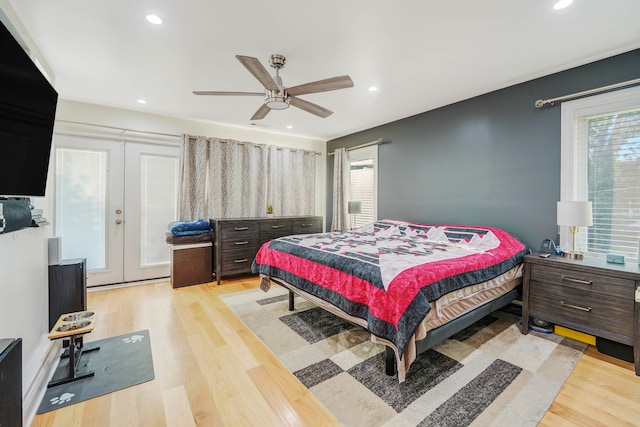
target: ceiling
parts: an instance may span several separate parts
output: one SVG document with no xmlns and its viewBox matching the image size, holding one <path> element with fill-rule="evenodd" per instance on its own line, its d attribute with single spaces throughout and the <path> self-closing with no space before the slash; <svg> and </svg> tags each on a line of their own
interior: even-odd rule
<svg viewBox="0 0 640 427">
<path fill-rule="evenodd" d="M 99 1 L 75 0 L 8 0 L 55 73 L 55 85 L 61 98 L 129 109 L 328 140 L 416 114 L 471 97 L 640 47 L 640 0 L 577 0 L 565 10 L 552 10 L 556 0 L 468 0 L 454 1 L 410 0 L 399 3 L 386 0 L 326 0 L 313 2 L 296 0 L 241 0 L 225 1 L 199 0 L 121 0 Z M 325 120 L 293 107 L 280 111 L 271 111 L 264 120 L 249 121 L 263 100 L 258 97 L 194 96 L 192 90 L 261 92 L 263 87 L 234 56 L 239 54 L 258 58 L 271 74 L 267 58 L 274 53 L 283 54 L 288 61 L 280 74 L 286 87 L 345 74 L 351 75 L 355 87 L 299 97 L 335 112 Z M 163 25 L 152 25 L 144 19 L 150 13 L 162 17 Z M 545 99 L 563 94 L 538 94 Z M 139 98 L 148 101 L 143 105 L 136 103 Z M 380 89 L 370 93 L 370 85 Z"/>
</svg>

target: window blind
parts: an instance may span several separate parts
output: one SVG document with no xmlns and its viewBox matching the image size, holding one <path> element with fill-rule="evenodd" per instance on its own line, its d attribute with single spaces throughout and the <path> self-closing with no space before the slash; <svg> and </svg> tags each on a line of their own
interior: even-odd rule
<svg viewBox="0 0 640 427">
<path fill-rule="evenodd" d="M 577 117 L 575 130 L 576 140 L 575 148 L 577 193 L 586 199 L 591 201 L 593 206 L 593 226 L 577 236 L 578 247 L 586 248 L 585 252 L 593 254 L 621 254 L 628 258 L 637 259 L 640 234 L 640 105 L 629 109 L 600 114 Z"/>
<path fill-rule="evenodd" d="M 374 221 L 374 196 L 375 188 L 373 159 L 364 159 L 366 160 L 355 161 L 350 163 L 350 199 L 356 201 L 361 201 L 361 213 L 353 216 L 354 223 L 352 227 L 356 228 L 367 224 Z"/>
</svg>

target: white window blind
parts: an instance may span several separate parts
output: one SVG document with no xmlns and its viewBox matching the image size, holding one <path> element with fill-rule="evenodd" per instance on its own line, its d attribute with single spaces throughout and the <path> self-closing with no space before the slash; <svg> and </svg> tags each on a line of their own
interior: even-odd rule
<svg viewBox="0 0 640 427">
<path fill-rule="evenodd" d="M 374 174 L 373 159 L 364 159 L 366 160 L 355 161 L 350 163 L 350 199 L 354 201 L 361 201 L 361 213 L 353 216 L 352 227 L 355 228 L 363 226 L 374 221 L 374 205 L 375 197 Z"/>
<path fill-rule="evenodd" d="M 351 227 L 354 228 L 360 227 L 377 220 L 377 172 L 378 146 L 375 145 L 349 151 L 349 158 L 350 178 L 349 189 L 350 193 L 349 197 L 349 201 L 361 201 L 361 214 L 350 215 Z"/>
<path fill-rule="evenodd" d="M 593 206 L 593 226 L 588 228 L 587 232 L 578 234 L 579 247 L 586 248 L 586 252 L 592 254 L 621 254 L 628 258 L 636 259 L 638 255 L 638 247 L 640 236 L 640 102 L 638 106 L 595 114 L 581 115 L 575 116 L 575 194 L 584 196 L 579 199 L 591 201 Z"/>
</svg>

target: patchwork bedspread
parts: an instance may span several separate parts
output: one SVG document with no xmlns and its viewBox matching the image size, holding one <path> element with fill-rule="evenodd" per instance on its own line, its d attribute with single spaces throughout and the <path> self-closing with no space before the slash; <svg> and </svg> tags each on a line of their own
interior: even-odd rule
<svg viewBox="0 0 640 427">
<path fill-rule="evenodd" d="M 385 220 L 373 223 L 350 232 L 335 232 L 282 237 L 266 243 L 261 247 L 253 263 L 253 272 L 280 279 L 337 307 L 348 314 L 366 320 L 369 332 L 393 343 L 401 355 L 418 326 L 431 309 L 429 303 L 452 291 L 489 280 L 504 273 L 521 262 L 527 249 L 521 242 L 505 231 L 498 228 L 456 225 L 434 225 L 407 223 Z"/>
</svg>

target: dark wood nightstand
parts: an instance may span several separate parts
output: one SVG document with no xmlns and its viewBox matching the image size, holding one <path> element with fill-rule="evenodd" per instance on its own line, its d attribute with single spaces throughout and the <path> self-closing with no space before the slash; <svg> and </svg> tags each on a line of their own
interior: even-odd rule
<svg viewBox="0 0 640 427">
<path fill-rule="evenodd" d="M 633 350 L 636 375 L 640 375 L 640 298 L 636 298 L 636 292 L 640 292 L 640 268 L 635 262 L 622 265 L 608 263 L 604 260 L 588 258 L 576 260 L 555 256 L 543 258 L 536 254 L 531 254 L 524 257 L 523 298 L 521 332 L 527 335 L 529 328 L 529 317 L 531 316 L 583 332 L 624 344 L 633 346 Z"/>
</svg>

